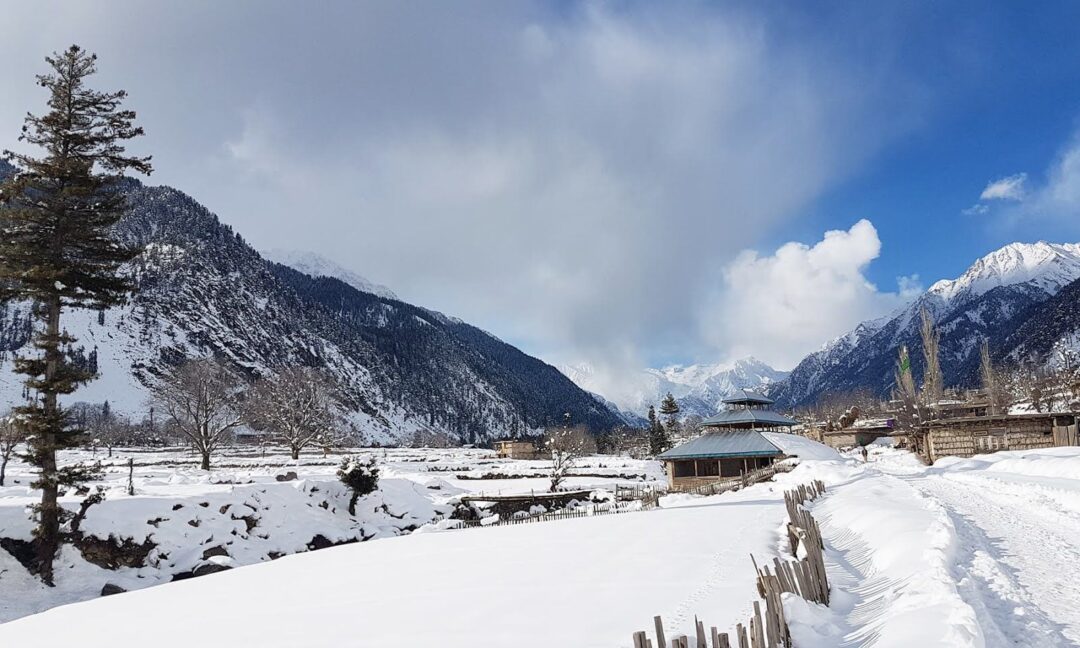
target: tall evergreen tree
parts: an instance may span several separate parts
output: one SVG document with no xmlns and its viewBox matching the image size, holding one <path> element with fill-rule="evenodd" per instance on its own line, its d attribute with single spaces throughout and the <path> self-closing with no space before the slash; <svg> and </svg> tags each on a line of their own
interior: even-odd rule
<svg viewBox="0 0 1080 648">
<path fill-rule="evenodd" d="M 28 461 L 39 470 L 33 486 L 42 491 L 35 532 L 36 569 L 45 583 L 53 584 L 53 561 L 60 545 L 63 512 L 56 501 L 61 488 L 85 481 L 93 472 L 77 466 L 59 467 L 56 452 L 77 445 L 82 431 L 70 421 L 59 399 L 95 377 L 69 357 L 75 339 L 62 327 L 62 313 L 69 308 L 103 309 L 122 302 L 132 287 L 118 272 L 118 267 L 137 253 L 113 240 L 112 229 L 127 209 L 125 198 L 117 185 L 125 172 L 151 173 L 150 158 L 126 156 L 123 142 L 144 134 L 142 129 L 133 125 L 136 113 L 120 108 L 126 92 L 98 92 L 86 87 L 85 79 L 96 72 L 96 56 L 74 45 L 62 53 L 45 58 L 52 72 L 37 77 L 37 83 L 49 92 L 48 111 L 43 116 L 27 115 L 19 140 L 43 149 L 42 157 L 5 151 L 3 156 L 21 169 L 0 188 L 0 233 L 0 298 L 32 301 L 35 326 L 31 355 L 17 358 L 15 368 L 36 397 L 18 411 L 29 436 Z"/>
<path fill-rule="evenodd" d="M 661 404 L 660 412 L 665 418 L 665 424 L 669 439 L 677 432 L 679 422 L 678 417 L 680 412 L 680 408 L 676 400 L 670 392 L 668 392 Z"/>
<path fill-rule="evenodd" d="M 670 446 L 670 441 L 664 426 L 658 418 L 654 407 L 650 406 L 648 411 L 649 433 L 650 450 L 652 455 L 657 455 L 667 450 Z"/>
</svg>

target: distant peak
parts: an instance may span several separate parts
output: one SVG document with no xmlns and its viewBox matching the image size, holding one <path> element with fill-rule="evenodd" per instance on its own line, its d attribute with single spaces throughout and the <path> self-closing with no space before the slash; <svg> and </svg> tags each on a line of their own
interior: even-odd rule
<svg viewBox="0 0 1080 648">
<path fill-rule="evenodd" d="M 978 259 L 959 278 L 938 281 L 927 291 L 948 300 L 963 293 L 981 295 L 994 288 L 1023 283 L 1031 283 L 1052 294 L 1068 283 L 1080 277 L 1080 243 L 1051 243 L 1041 240 L 1034 243 L 1012 242 Z"/>
<path fill-rule="evenodd" d="M 314 277 L 322 276 L 338 279 L 363 292 L 390 299 L 399 300 L 398 296 L 387 287 L 373 282 L 314 252 L 299 250 L 272 249 L 261 252 L 262 256 L 267 259 Z"/>
</svg>

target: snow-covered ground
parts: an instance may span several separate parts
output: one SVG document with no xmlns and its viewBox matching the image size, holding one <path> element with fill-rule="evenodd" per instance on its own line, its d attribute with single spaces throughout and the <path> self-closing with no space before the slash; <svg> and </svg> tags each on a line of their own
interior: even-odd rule
<svg viewBox="0 0 1080 648">
<path fill-rule="evenodd" d="M 1080 645 L 1080 579 L 1075 568 L 1080 560 L 1080 447 L 985 455 L 966 460 L 944 459 L 928 469 L 910 454 L 885 447 L 875 447 L 866 466 L 836 468 L 829 495 L 811 507 L 826 538 L 830 580 L 835 594 L 829 611 L 805 609 L 804 625 L 792 629 L 800 647 L 852 646 L 1047 647 Z"/>
<path fill-rule="evenodd" d="M 917 646 L 1080 646 L 1080 597 L 1075 572 L 1080 544 L 1080 448 L 1004 453 L 922 466 L 913 455 L 884 446 L 874 447 L 866 464 L 857 456 L 839 457 L 806 440 L 780 439 L 802 448 L 805 458 L 796 469 L 769 482 L 714 497 L 666 496 L 656 510 L 496 528 L 421 533 L 290 556 L 253 566 L 57 608 L 0 625 L 1 645 L 40 645 L 54 628 L 76 629 L 85 646 L 137 645 L 151 635 L 160 646 L 189 646 L 194 636 L 231 646 L 439 645 L 444 646 L 629 646 L 632 631 L 651 628 L 652 616 L 662 614 L 669 634 L 691 631 L 694 615 L 727 630 L 747 618 L 755 595 L 750 553 L 763 560 L 785 555 L 783 489 L 815 478 L 827 481 L 828 492 L 809 506 L 822 527 L 833 598 L 829 609 L 786 596 L 787 616 L 798 648 Z M 462 472 L 495 473 L 481 456 L 467 458 L 454 451 L 428 462 L 423 451 L 401 451 L 397 461 L 386 461 L 395 478 L 423 486 L 421 472 L 444 488 L 476 487 L 473 482 L 415 468 L 404 472 L 398 464 L 454 466 Z M 647 464 L 598 465 L 611 459 L 592 458 L 593 470 L 656 471 Z M 199 625 L 190 632 L 164 632 L 180 615 Z M 440 496 L 426 495 L 431 511 L 438 510 Z"/>
<path fill-rule="evenodd" d="M 135 544 L 154 543 L 141 567 L 104 568 L 87 561 L 79 550 L 65 545 L 58 562 L 57 588 L 47 588 L 27 572 L 9 552 L 0 549 L 0 623 L 58 605 L 97 597 L 107 582 L 131 590 L 160 584 L 208 564 L 236 567 L 308 550 L 310 546 L 402 536 L 452 511 L 457 500 L 465 494 L 509 494 L 548 490 L 550 462 L 499 460 L 492 451 L 467 449 L 358 449 L 356 454 L 375 456 L 380 466 L 379 490 L 359 501 L 355 518 L 347 513 L 348 494 L 335 475 L 341 456 L 304 455 L 296 463 L 283 453 L 242 447 L 231 449 L 216 458 L 210 475 L 199 469 L 197 458 L 182 450 L 117 450 L 110 459 L 105 452 L 64 452 L 63 462 L 100 461 L 106 474 L 91 487 L 105 487 L 106 501 L 91 507 L 80 529 L 97 539 L 129 539 Z M 563 484 L 570 489 L 596 490 L 599 496 L 619 485 L 658 483 L 664 476 L 657 462 L 599 456 L 581 459 Z M 29 467 L 16 460 L 8 468 L 8 484 L 0 489 L 0 538 L 31 540 L 32 523 L 27 510 L 40 496 L 29 488 Z M 61 499 L 66 509 L 76 511 L 84 497 L 73 493 Z M 134 459 L 133 483 L 135 496 L 127 495 L 128 459 Z M 276 478 L 295 471 L 298 479 L 280 482 Z"/>
</svg>

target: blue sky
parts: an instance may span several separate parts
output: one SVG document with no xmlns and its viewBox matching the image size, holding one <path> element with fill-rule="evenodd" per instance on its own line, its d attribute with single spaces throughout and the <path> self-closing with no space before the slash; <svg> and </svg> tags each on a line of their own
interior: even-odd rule
<svg viewBox="0 0 1080 648">
<path fill-rule="evenodd" d="M 19 148 L 16 138 L 23 113 L 42 104 L 33 79 L 48 52 L 76 41 L 100 55 L 99 85 L 126 88 L 148 134 L 139 146 L 155 156 L 154 182 L 179 187 L 209 207 L 258 247 L 312 250 L 390 288 L 409 301 L 459 316 L 553 363 L 587 362 L 606 378 L 596 384 L 618 390 L 620 376 L 666 363 L 721 362 L 752 354 L 785 369 L 830 338 L 905 301 L 915 285 L 955 276 L 976 258 L 1012 240 L 1080 240 L 1080 3 L 782 2 L 439 3 L 325 2 L 302 12 L 286 0 L 166 3 L 123 0 L 102 4 L 49 0 L 10 4 L 0 25 L 0 147 Z M 1009 199 L 979 200 L 989 182 L 1027 173 Z"/>
<path fill-rule="evenodd" d="M 1035 222 L 1006 222 L 993 214 L 965 215 L 989 181 L 1019 173 L 1028 173 L 1030 182 L 1041 182 L 1056 156 L 1067 146 L 1080 124 L 1080 6 L 1076 3 L 984 3 L 962 6 L 949 3 L 947 15 L 931 11 L 926 24 L 908 34 L 901 50 L 906 66 L 932 88 L 923 122 L 883 150 L 848 179 L 808 208 L 793 237 L 809 241 L 823 229 L 846 227 L 853 218 L 871 218 L 884 243 L 881 255 L 869 268 L 868 277 L 886 287 L 898 276 L 917 273 L 927 282 L 960 274 L 975 258 L 1014 240 L 1074 241 L 1080 239 L 1080 216 Z M 934 53 L 956 48 L 956 25 L 963 25 L 965 55 L 950 62 Z M 778 234 L 771 241 L 780 243 L 787 234 Z"/>
</svg>

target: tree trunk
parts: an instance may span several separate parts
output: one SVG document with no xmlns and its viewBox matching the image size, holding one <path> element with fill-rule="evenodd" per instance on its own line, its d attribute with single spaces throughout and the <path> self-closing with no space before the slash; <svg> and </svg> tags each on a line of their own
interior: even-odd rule
<svg viewBox="0 0 1080 648">
<path fill-rule="evenodd" d="M 201 469 L 208 471 L 211 469 L 210 462 L 210 453 L 206 451 L 201 451 Z"/>
<path fill-rule="evenodd" d="M 291 456 L 292 460 L 299 460 L 300 448 L 296 447 L 291 447 Z"/>
<path fill-rule="evenodd" d="M 355 515 L 355 510 L 356 504 L 359 498 L 359 493 L 354 491 L 351 496 L 348 508 L 350 515 Z"/>
<path fill-rule="evenodd" d="M 38 568 L 42 580 L 49 586 L 54 586 L 53 562 L 59 547 L 60 512 L 58 502 L 56 451 L 57 437 L 53 422 L 59 420 L 57 394 L 52 384 L 60 363 L 60 349 L 56 341 L 60 333 L 60 296 L 54 293 L 48 304 L 46 335 L 51 344 L 44 345 L 45 366 L 44 385 L 47 391 L 43 391 L 43 418 L 48 421 L 42 432 L 36 450 L 40 457 L 42 497 L 39 512 L 39 524 L 36 536 Z"/>
<path fill-rule="evenodd" d="M 0 487 L 4 487 L 5 483 L 6 468 L 8 461 L 8 457 L 4 456 L 0 462 Z"/>
</svg>

